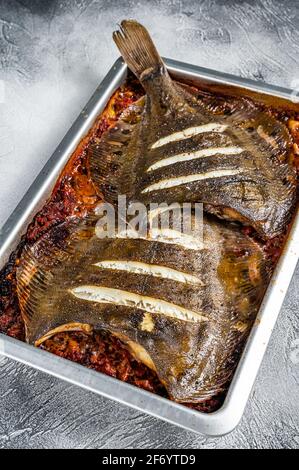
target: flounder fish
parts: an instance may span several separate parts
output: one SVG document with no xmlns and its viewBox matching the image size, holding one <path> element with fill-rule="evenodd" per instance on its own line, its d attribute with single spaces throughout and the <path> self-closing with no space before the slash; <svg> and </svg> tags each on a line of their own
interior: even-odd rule
<svg viewBox="0 0 299 470">
<path fill-rule="evenodd" d="M 254 106 L 240 104 L 240 108 L 228 115 L 214 115 L 194 93 L 172 80 L 146 29 L 136 21 L 126 20 L 121 23 L 120 31 L 115 32 L 113 37 L 125 61 L 140 81 L 146 92 L 145 103 L 141 102 L 123 116 L 115 127 L 110 130 L 99 143 L 90 149 L 90 160 L 91 174 L 95 184 L 106 200 L 113 201 L 117 194 L 126 194 L 129 199 L 146 203 L 155 202 L 203 202 L 206 210 L 228 220 L 235 220 L 254 227 L 261 236 L 267 239 L 281 234 L 290 219 L 296 198 L 296 176 L 294 168 L 287 162 L 291 146 L 291 140 L 286 126 Z"/>
<path fill-rule="evenodd" d="M 221 391 L 233 373 L 236 360 L 236 352 L 246 337 L 255 318 L 267 281 L 267 272 L 263 253 L 258 244 L 239 232 L 235 227 L 227 227 L 212 218 L 205 217 L 203 239 L 200 243 L 190 235 L 183 234 L 170 238 L 169 233 L 153 236 L 129 238 L 124 236 L 107 239 L 98 238 L 96 222 L 87 220 L 84 224 L 68 221 L 54 228 L 41 237 L 34 245 L 25 249 L 18 271 L 18 291 L 28 342 L 38 345 L 57 332 L 72 330 L 82 330 L 88 334 L 93 328 L 107 330 L 122 340 L 137 358 L 155 371 L 172 399 L 182 402 L 200 402 Z"/>
</svg>

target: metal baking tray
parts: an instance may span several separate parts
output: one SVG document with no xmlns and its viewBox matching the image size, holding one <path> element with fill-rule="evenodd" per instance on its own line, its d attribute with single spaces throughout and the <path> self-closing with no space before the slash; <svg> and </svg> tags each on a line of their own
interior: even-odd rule
<svg viewBox="0 0 299 470">
<path fill-rule="evenodd" d="M 299 257 L 299 218 L 297 214 L 288 240 L 268 288 L 254 326 L 248 339 L 224 403 L 218 411 L 208 414 L 196 411 L 126 383 L 120 381 L 19 341 L 0 334 L 0 353 L 6 356 L 99 394 L 190 430 L 211 436 L 219 436 L 232 431 L 241 418 L 269 340 Z M 128 72 L 127 66 L 120 57 L 115 63 L 73 125 L 26 194 L 0 231 L 0 269 L 5 265 L 11 252 L 15 249 L 32 218 L 42 207 L 50 195 L 56 181 L 72 153 L 93 124 L 96 118 L 104 109 L 113 92 L 124 82 Z M 292 91 L 274 86 L 171 60 L 165 59 L 166 64 L 172 76 L 181 81 L 201 87 L 230 93 L 250 96 L 263 102 L 273 102 L 277 105 L 293 109 L 297 106 L 292 100 Z"/>
</svg>

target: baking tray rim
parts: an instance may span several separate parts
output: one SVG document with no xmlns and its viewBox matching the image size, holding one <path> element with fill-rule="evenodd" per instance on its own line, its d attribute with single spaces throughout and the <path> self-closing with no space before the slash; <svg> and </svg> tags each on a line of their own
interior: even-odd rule
<svg viewBox="0 0 299 470">
<path fill-rule="evenodd" d="M 219 436 L 231 432 L 239 422 L 242 416 L 285 296 L 299 258 L 299 217 L 297 213 L 286 244 L 265 295 L 254 326 L 248 338 L 224 402 L 220 409 L 210 414 L 197 411 L 85 367 L 36 348 L 21 341 L 0 334 L 0 354 L 11 358 L 91 391 L 192 431 L 211 436 Z M 0 270 L 17 244 L 28 223 L 45 202 L 45 193 L 50 194 L 56 180 L 75 148 L 91 127 L 98 114 L 101 113 L 114 90 L 122 83 L 127 73 L 127 66 L 120 57 L 114 64 L 51 157 L 0 231 Z M 166 65 L 172 74 L 181 78 L 201 79 L 210 82 L 240 88 L 290 101 L 293 94 L 292 90 L 247 79 L 165 58 Z"/>
</svg>

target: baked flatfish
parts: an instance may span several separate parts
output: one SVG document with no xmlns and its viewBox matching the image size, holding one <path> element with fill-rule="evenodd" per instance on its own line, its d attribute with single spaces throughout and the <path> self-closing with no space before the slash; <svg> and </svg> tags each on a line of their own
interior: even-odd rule
<svg viewBox="0 0 299 470">
<path fill-rule="evenodd" d="M 240 99 L 240 108 L 227 115 L 216 115 L 192 92 L 172 80 L 146 29 L 136 21 L 126 20 L 121 23 L 120 30 L 114 33 L 114 39 L 129 67 L 139 79 L 146 92 L 145 99 L 124 115 L 120 121 L 103 136 L 102 140 L 90 148 L 90 171 L 94 183 L 107 201 L 115 202 L 118 194 L 126 194 L 129 200 L 146 203 L 203 202 L 205 210 L 225 219 L 237 221 L 254 227 L 261 236 L 267 239 L 282 233 L 290 219 L 296 198 L 296 177 L 294 168 L 288 163 L 291 141 L 286 126 L 253 105 L 245 105 Z"/>
<path fill-rule="evenodd" d="M 99 238 L 97 222 L 92 219 L 80 223 L 70 220 L 53 228 L 41 237 L 35 244 L 24 249 L 17 274 L 18 293 L 22 315 L 25 323 L 27 341 L 37 346 L 57 332 L 79 330 L 89 334 L 94 328 L 109 331 L 123 341 L 137 359 L 156 371 L 172 399 L 181 402 L 200 402 L 223 390 L 234 370 L 238 356 L 237 351 L 243 344 L 255 319 L 268 279 L 268 274 L 263 252 L 259 245 L 233 227 L 224 225 L 214 218 L 204 217 L 202 239 L 183 233 L 172 234 L 172 229 L 150 232 L 145 236 L 116 234 L 114 238 Z"/>
</svg>

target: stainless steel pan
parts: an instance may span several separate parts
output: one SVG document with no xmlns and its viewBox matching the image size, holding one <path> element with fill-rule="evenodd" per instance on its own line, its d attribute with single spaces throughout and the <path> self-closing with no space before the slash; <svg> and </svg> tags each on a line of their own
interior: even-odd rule
<svg viewBox="0 0 299 470">
<path fill-rule="evenodd" d="M 260 365 L 299 257 L 299 219 L 297 215 L 287 242 L 261 306 L 257 319 L 247 342 L 223 406 L 217 411 L 211 414 L 201 413 L 100 373 L 91 370 L 19 341 L 0 334 L 0 352 L 6 356 L 63 379 L 97 393 L 193 431 L 213 436 L 218 436 L 232 431 L 241 418 Z M 113 93 L 126 80 L 127 68 L 122 59 L 118 59 L 113 66 L 39 175 L 15 210 L 0 231 L 0 269 L 5 265 L 11 252 L 15 249 L 32 218 L 42 207 L 48 198 L 59 175 L 73 152 L 81 140 L 87 133 Z M 291 90 L 240 78 L 219 72 L 171 60 L 164 59 L 173 77 L 190 84 L 224 93 L 250 96 L 260 101 L 288 108 L 299 107 L 291 101 Z"/>
</svg>

